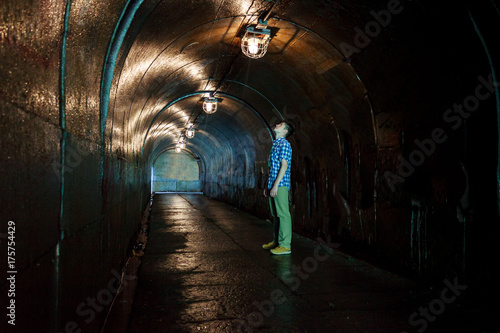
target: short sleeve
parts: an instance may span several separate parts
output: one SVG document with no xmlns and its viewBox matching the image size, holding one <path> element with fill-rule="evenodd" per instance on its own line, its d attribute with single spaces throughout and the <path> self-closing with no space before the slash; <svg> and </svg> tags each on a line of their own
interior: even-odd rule
<svg viewBox="0 0 500 333">
<path fill-rule="evenodd" d="M 291 162 L 291 157 L 292 151 L 290 143 L 288 141 L 284 140 L 280 147 L 279 154 L 279 160 L 285 159 L 289 165 Z"/>
</svg>

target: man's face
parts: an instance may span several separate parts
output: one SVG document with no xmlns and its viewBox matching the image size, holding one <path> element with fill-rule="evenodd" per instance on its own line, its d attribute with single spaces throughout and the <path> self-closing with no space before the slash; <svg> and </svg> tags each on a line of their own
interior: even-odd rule
<svg viewBox="0 0 500 333">
<path fill-rule="evenodd" d="M 274 126 L 274 131 L 276 134 L 277 135 L 281 134 L 282 135 L 286 134 L 287 131 L 285 122 L 280 122 Z"/>
</svg>

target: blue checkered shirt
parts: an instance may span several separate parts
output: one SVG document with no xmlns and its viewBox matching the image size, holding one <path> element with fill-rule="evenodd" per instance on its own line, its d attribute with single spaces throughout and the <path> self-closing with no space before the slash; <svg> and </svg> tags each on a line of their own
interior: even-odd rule
<svg viewBox="0 0 500 333">
<path fill-rule="evenodd" d="M 273 145 L 270 153 L 269 160 L 269 167 L 270 169 L 268 181 L 268 189 L 271 189 L 276 179 L 280 169 L 281 165 L 281 160 L 284 159 L 287 161 L 288 166 L 284 176 L 278 186 L 279 187 L 286 186 L 290 190 L 291 159 L 292 153 L 292 149 L 290 143 L 283 137 L 273 140 Z"/>
</svg>

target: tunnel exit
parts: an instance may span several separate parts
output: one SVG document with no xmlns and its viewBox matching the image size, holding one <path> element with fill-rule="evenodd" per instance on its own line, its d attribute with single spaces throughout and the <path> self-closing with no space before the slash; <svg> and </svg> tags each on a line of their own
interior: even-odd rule
<svg viewBox="0 0 500 333">
<path fill-rule="evenodd" d="M 200 178 L 200 165 L 196 158 L 184 150 L 180 152 L 176 152 L 173 150 L 169 150 L 161 154 L 155 161 L 152 170 L 152 192 L 193 192 L 200 193 L 203 187 L 202 181 Z"/>
</svg>

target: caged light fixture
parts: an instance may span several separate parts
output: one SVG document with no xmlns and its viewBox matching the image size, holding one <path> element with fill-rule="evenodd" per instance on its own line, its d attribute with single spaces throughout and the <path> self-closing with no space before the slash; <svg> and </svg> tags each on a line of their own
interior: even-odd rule
<svg viewBox="0 0 500 333">
<path fill-rule="evenodd" d="M 203 110 L 208 114 L 212 114 L 216 112 L 219 99 L 216 98 L 212 96 L 208 96 L 210 97 L 205 97 L 203 100 Z"/>
<path fill-rule="evenodd" d="M 186 137 L 190 139 L 194 137 L 195 135 L 195 131 L 194 126 L 193 124 L 189 124 L 189 125 L 186 131 Z"/>
<path fill-rule="evenodd" d="M 176 146 L 175 150 L 178 154 L 179 153 L 184 149 L 186 145 L 184 139 L 184 137 L 181 137 L 179 141 Z"/>
<path fill-rule="evenodd" d="M 243 53 L 250 58 L 255 59 L 261 58 L 266 54 L 269 43 L 271 39 L 271 30 L 267 28 L 267 21 L 260 20 L 259 18 L 259 23 L 255 27 L 251 26 L 247 27 L 244 35 L 241 41 L 241 48 Z"/>
<path fill-rule="evenodd" d="M 273 10 L 276 5 L 278 4 L 279 0 L 275 0 L 273 5 L 264 17 L 259 18 L 257 26 L 248 26 L 242 38 L 241 43 L 241 48 L 243 53 L 247 56 L 253 59 L 257 59 L 262 57 L 266 54 L 269 43 L 271 39 L 271 30 L 267 28 L 267 21 Z"/>
<path fill-rule="evenodd" d="M 181 141 L 179 141 L 178 146 L 182 149 L 184 149 L 186 145 L 184 139 L 181 139 Z"/>
</svg>

